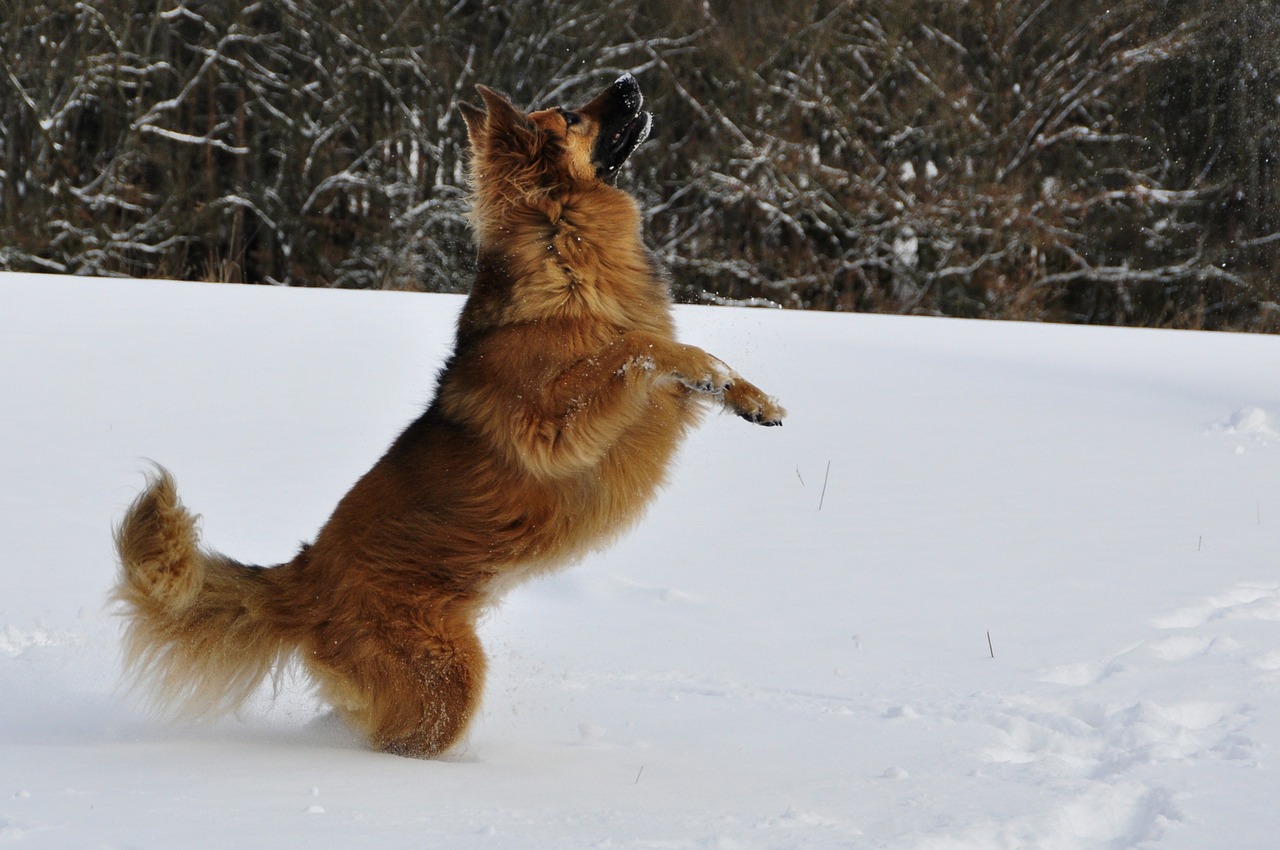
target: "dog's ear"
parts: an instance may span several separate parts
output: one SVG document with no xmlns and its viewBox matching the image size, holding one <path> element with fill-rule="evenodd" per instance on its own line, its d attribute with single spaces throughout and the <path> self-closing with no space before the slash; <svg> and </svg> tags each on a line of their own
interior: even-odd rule
<svg viewBox="0 0 1280 850">
<path fill-rule="evenodd" d="M 475 88 L 483 100 L 487 110 L 487 119 L 492 129 L 497 127 L 516 128 L 526 127 L 528 123 L 525 115 L 519 110 L 503 95 L 481 84 L 477 84 Z"/>
<path fill-rule="evenodd" d="M 483 137 L 486 120 L 486 114 L 483 109 L 465 101 L 459 101 L 458 107 L 465 121 L 471 147 L 475 148 Z"/>
</svg>

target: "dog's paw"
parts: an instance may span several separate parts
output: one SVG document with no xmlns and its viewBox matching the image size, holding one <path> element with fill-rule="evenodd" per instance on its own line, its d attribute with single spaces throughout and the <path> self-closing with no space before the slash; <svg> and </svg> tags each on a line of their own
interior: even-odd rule
<svg viewBox="0 0 1280 850">
<path fill-rule="evenodd" d="M 771 414 L 763 410 L 755 410 L 748 412 L 738 411 L 737 415 L 749 422 L 767 427 L 781 426 L 785 417 L 783 412 Z"/>
<path fill-rule="evenodd" d="M 682 371 L 675 374 L 676 379 L 687 388 L 695 392 L 712 395 L 721 395 L 731 390 L 735 383 L 736 376 L 731 369 L 718 360 L 710 359 L 703 369 L 695 370 L 686 370 L 693 374 L 687 374 Z"/>
<path fill-rule="evenodd" d="M 782 425 L 786 412 L 775 399 L 769 396 L 747 381 L 738 379 L 724 393 L 724 405 L 737 415 L 751 423 L 769 427 Z"/>
</svg>

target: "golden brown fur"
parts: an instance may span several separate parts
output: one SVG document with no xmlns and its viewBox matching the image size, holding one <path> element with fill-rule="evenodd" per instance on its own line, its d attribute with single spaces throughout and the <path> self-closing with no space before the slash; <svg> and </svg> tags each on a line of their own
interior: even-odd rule
<svg viewBox="0 0 1280 850">
<path fill-rule="evenodd" d="M 630 196 L 609 180 L 647 133 L 649 119 L 634 81 L 625 76 L 580 111 L 550 109 L 526 115 L 490 89 L 478 87 L 487 109 L 463 108 L 471 141 L 478 272 L 459 322 L 455 350 L 440 376 L 434 401 L 342 499 L 314 542 L 288 563 L 270 569 L 246 566 L 200 547 L 194 518 L 180 505 L 172 477 L 160 469 L 126 514 L 115 536 L 123 571 L 116 592 L 127 614 L 126 660 L 162 704 L 198 714 L 232 709 L 281 663 L 296 657 L 340 715 L 379 749 L 412 756 L 435 756 L 457 742 L 478 709 L 486 661 L 474 628 L 482 608 L 513 582 L 566 563 L 632 524 L 663 479 L 669 459 L 706 399 L 760 424 L 780 424 L 783 410 L 706 351 L 675 341 L 666 285 L 641 244 L 639 212 Z"/>
</svg>

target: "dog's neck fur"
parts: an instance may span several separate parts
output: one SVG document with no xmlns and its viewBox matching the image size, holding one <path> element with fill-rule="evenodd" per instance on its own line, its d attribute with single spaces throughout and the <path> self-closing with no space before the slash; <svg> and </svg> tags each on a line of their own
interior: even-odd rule
<svg viewBox="0 0 1280 850">
<path fill-rule="evenodd" d="M 476 280 L 459 331 L 472 333 L 516 323 L 593 320 L 621 331 L 642 329 L 666 335 L 672 332 L 668 298 L 654 299 L 653 290 L 667 291 L 665 278 L 657 271 L 642 242 L 639 211 L 633 198 L 621 189 L 602 183 L 585 188 L 513 198 L 508 187 L 477 185 L 473 218 L 478 244 L 488 246 L 479 256 Z"/>
</svg>

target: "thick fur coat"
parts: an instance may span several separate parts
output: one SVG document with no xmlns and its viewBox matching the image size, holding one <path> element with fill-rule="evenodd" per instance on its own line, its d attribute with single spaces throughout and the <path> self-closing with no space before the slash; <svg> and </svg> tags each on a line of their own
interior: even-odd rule
<svg viewBox="0 0 1280 850">
<path fill-rule="evenodd" d="M 463 105 L 471 150 L 478 274 L 458 323 L 455 350 L 439 377 L 433 402 L 339 502 L 315 540 L 288 563 L 268 568 L 248 566 L 200 547 L 195 519 L 180 503 L 172 477 L 161 468 L 128 510 L 115 535 L 122 568 L 115 594 L 127 618 L 126 661 L 162 705 L 195 715 L 234 709 L 275 669 L 295 658 L 314 680 L 321 696 L 377 749 L 412 756 L 435 756 L 457 743 L 478 709 L 486 661 L 474 627 L 482 609 L 513 583 L 572 561 L 633 524 L 662 481 L 669 461 L 705 401 L 722 406 L 757 424 L 780 424 L 784 412 L 774 401 L 707 352 L 675 341 L 667 285 L 641 243 L 639 212 L 632 198 L 611 182 L 652 124 L 635 79 L 624 76 L 584 107 L 524 113 L 491 89 L 477 87 L 485 108 Z"/>
</svg>

